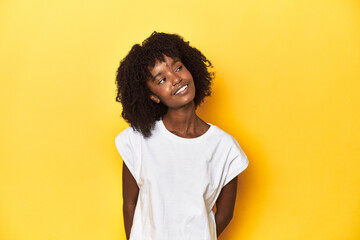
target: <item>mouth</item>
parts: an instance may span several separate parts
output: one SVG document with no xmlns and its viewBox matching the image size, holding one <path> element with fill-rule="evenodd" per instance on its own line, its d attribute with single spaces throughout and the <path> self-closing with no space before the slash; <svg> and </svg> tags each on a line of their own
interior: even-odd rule
<svg viewBox="0 0 360 240">
<path fill-rule="evenodd" d="M 188 88 L 188 84 L 186 84 L 184 85 L 177 89 L 177 91 L 173 94 L 176 95 L 184 91 Z"/>
</svg>

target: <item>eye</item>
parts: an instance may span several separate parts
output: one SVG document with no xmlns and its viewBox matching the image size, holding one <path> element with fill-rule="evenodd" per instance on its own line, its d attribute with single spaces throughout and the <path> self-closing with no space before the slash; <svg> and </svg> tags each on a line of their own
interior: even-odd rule
<svg viewBox="0 0 360 240">
<path fill-rule="evenodd" d="M 159 80 L 158 84 L 159 84 L 163 83 L 166 79 L 167 78 L 163 78 Z"/>
<path fill-rule="evenodd" d="M 176 71 L 174 72 L 177 72 L 181 70 L 183 66 L 182 65 L 180 66 L 174 70 Z"/>
</svg>

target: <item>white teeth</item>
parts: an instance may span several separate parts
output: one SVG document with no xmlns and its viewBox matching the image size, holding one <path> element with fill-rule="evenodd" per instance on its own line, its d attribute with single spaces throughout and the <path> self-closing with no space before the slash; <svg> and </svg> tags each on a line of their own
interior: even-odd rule
<svg viewBox="0 0 360 240">
<path fill-rule="evenodd" d="M 178 90 L 175 94 L 175 95 L 181 92 L 186 89 L 188 85 L 184 85 L 183 87 Z"/>
</svg>

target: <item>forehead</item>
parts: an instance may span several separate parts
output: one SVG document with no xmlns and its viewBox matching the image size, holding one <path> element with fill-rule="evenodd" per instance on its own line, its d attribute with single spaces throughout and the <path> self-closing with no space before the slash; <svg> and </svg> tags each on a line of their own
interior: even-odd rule
<svg viewBox="0 0 360 240">
<path fill-rule="evenodd" d="M 163 53 L 162 59 L 156 58 L 153 63 L 148 65 L 148 69 L 150 73 L 159 68 L 171 66 L 171 64 L 173 64 L 175 62 L 181 61 L 179 57 L 171 57 L 164 54 Z"/>
</svg>

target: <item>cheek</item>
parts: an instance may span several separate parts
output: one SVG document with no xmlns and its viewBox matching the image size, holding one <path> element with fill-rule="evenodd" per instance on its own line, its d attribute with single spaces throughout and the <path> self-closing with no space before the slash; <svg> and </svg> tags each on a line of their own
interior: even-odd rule
<svg viewBox="0 0 360 240">
<path fill-rule="evenodd" d="M 165 82 L 161 88 L 161 91 L 166 92 L 171 92 L 173 88 L 172 85 L 173 84 L 169 81 L 166 82 L 166 84 Z"/>
<path fill-rule="evenodd" d="M 187 69 L 186 70 L 186 74 L 190 77 L 192 78 L 192 76 L 191 72 Z"/>
<path fill-rule="evenodd" d="M 173 90 L 172 84 L 169 82 L 165 82 L 167 83 L 163 83 L 160 87 L 159 85 L 159 88 L 154 89 L 154 91 L 153 92 L 160 97 L 165 99 L 171 95 Z"/>
</svg>

